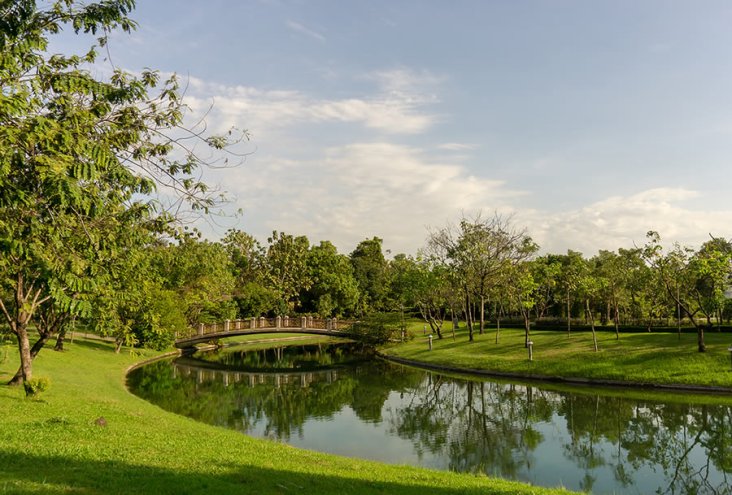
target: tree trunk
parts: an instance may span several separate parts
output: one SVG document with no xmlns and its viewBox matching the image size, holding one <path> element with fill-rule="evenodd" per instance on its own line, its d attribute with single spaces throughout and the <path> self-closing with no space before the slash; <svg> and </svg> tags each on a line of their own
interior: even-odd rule
<svg viewBox="0 0 732 495">
<path fill-rule="evenodd" d="M 62 351 L 64 350 L 64 346 L 66 334 L 67 330 L 65 325 L 59 333 L 57 337 L 56 342 L 54 349 L 56 351 Z"/>
<path fill-rule="evenodd" d="M 597 352 L 598 350 L 598 346 L 594 322 L 594 317 L 591 312 L 589 299 L 586 299 L 586 317 L 589 317 L 590 322 L 593 341 L 594 351 Z"/>
<path fill-rule="evenodd" d="M 525 348 L 528 348 L 528 343 L 530 339 L 530 310 L 522 310 L 523 318 L 524 316 L 525 334 Z"/>
<path fill-rule="evenodd" d="M 466 307 L 467 325 L 469 333 L 469 340 L 470 342 L 474 341 L 473 326 L 472 303 L 471 305 L 470 297 L 468 293 L 466 293 Z"/>
<path fill-rule="evenodd" d="M 499 309 L 497 304 L 494 305 L 494 306 L 496 317 L 496 332 L 495 343 L 497 344 L 499 343 L 500 327 L 500 314 Z"/>
<path fill-rule="evenodd" d="M 50 334 L 45 334 L 38 339 L 30 349 L 30 357 L 31 361 L 36 357 L 42 348 L 43 348 L 50 338 Z M 23 382 L 23 369 L 21 365 L 13 377 L 7 384 L 13 386 L 18 385 Z"/>
<path fill-rule="evenodd" d="M 702 353 L 706 352 L 706 348 L 704 340 L 704 326 L 702 325 L 698 325 L 697 330 L 697 334 L 698 352 Z"/>
<path fill-rule="evenodd" d="M 616 337 L 616 340 L 619 340 L 619 309 L 618 304 L 616 299 L 614 302 L 614 321 Z"/>
<path fill-rule="evenodd" d="M 22 381 L 25 387 L 26 395 L 30 395 L 29 383 L 32 378 L 32 359 L 31 357 L 29 340 L 27 330 L 27 326 L 24 324 L 16 326 L 17 337 L 21 363 L 20 366 Z"/>
<path fill-rule="evenodd" d="M 481 336 L 484 332 L 485 314 L 485 298 L 481 293 L 480 300 L 480 322 L 479 333 Z"/>
<path fill-rule="evenodd" d="M 567 329 L 568 337 L 570 337 L 571 333 L 571 315 L 570 296 L 570 292 L 571 291 L 567 290 Z"/>
</svg>

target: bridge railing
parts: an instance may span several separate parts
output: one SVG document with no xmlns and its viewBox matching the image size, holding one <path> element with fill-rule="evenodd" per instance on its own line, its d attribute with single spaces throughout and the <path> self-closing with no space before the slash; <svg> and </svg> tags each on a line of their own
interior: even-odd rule
<svg viewBox="0 0 732 495">
<path fill-rule="evenodd" d="M 355 320 L 342 320 L 335 318 L 315 318 L 311 316 L 279 316 L 274 318 L 256 317 L 233 320 L 227 320 L 221 323 L 199 323 L 197 327 L 187 328 L 176 332 L 175 339 L 180 340 L 210 335 L 258 329 L 284 329 L 288 328 L 305 329 L 314 329 L 334 331 L 345 331 L 351 328 L 356 322 Z"/>
</svg>

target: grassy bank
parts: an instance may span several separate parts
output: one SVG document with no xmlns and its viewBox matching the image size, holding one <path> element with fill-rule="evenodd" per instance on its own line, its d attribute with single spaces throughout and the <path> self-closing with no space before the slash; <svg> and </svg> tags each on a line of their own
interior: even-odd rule
<svg viewBox="0 0 732 495">
<path fill-rule="evenodd" d="M 680 337 L 671 333 L 622 333 L 617 341 L 614 332 L 598 332 L 599 352 L 593 352 L 592 335 L 588 332 L 573 333 L 569 338 L 565 332 L 549 331 L 533 331 L 532 335 L 534 360 L 529 363 L 527 350 L 524 346 L 524 331 L 519 329 L 501 329 L 499 344 L 495 344 L 495 328 L 482 335 L 475 334 L 475 341 L 471 343 L 464 328 L 457 331 L 455 341 L 450 330 L 445 332 L 442 340 L 433 338 L 433 351 L 428 351 L 428 344 L 420 326 L 411 330 L 415 338 L 409 342 L 384 348 L 385 354 L 434 364 L 531 376 L 555 376 L 602 380 L 615 380 L 639 383 L 697 385 L 732 388 L 732 369 L 728 348 L 732 343 L 732 334 L 712 332 L 706 334 L 707 353 L 697 353 L 696 334 L 684 333 Z"/>
<path fill-rule="evenodd" d="M 363 461 L 296 449 L 276 442 L 254 439 L 232 431 L 202 424 L 162 410 L 130 394 L 124 387 L 125 370 L 132 364 L 152 355 L 149 351 L 131 356 L 127 351 L 115 355 L 110 344 L 100 341 L 77 339 L 63 354 L 46 349 L 36 359 L 34 376 L 49 378 L 52 386 L 37 399 L 25 399 L 20 388 L 0 387 L 0 493 L 79 494 L 117 494 L 162 493 L 176 494 L 217 493 L 285 494 L 289 493 L 346 494 L 418 494 L 567 493 L 561 490 L 550 490 L 479 476 L 465 475 Z M 17 366 L 14 347 L 0 348 L 0 380 L 7 381 Z"/>
</svg>

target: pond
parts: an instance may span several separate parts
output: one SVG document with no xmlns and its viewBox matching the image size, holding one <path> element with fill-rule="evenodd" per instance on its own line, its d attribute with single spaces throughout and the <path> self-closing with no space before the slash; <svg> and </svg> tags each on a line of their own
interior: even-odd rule
<svg viewBox="0 0 732 495">
<path fill-rule="evenodd" d="M 285 345 L 260 350 L 242 346 L 152 363 L 131 372 L 127 379 L 131 392 L 170 411 L 204 422 L 314 450 L 393 463 L 418 465 L 430 468 L 491 475 L 546 486 L 559 486 L 601 494 L 611 493 L 732 494 L 732 400 L 685 394 L 676 395 L 593 388 L 553 389 L 547 385 L 458 378 L 386 362 L 359 351 L 356 344 Z"/>
</svg>

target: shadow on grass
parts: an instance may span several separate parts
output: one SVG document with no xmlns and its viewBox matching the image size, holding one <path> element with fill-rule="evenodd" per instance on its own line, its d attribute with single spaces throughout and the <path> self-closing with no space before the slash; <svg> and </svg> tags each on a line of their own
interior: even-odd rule
<svg viewBox="0 0 732 495">
<path fill-rule="evenodd" d="M 80 338 L 76 337 L 73 342 L 67 340 L 64 345 L 69 348 L 76 346 L 94 350 L 99 350 L 110 351 L 114 352 L 114 344 L 106 341 L 93 339 Z M 120 352 L 124 352 L 128 349 L 124 349 Z"/>
<path fill-rule="evenodd" d="M 507 486 L 494 489 L 488 486 L 477 487 L 454 487 L 434 486 L 440 481 L 404 483 L 354 479 L 327 474 L 303 473 L 258 467 L 243 464 L 218 466 L 218 474 L 176 471 L 157 467 L 140 466 L 118 461 L 86 461 L 61 457 L 21 454 L 0 450 L 0 493 L 29 494 L 52 494 L 69 493 L 134 495 L 142 493 L 169 494 L 281 494 L 294 493 L 335 494 L 407 494 L 422 495 L 426 492 L 439 495 L 501 494 L 516 493 L 516 487 Z M 531 488 L 527 487 L 526 493 L 530 493 Z"/>
</svg>

